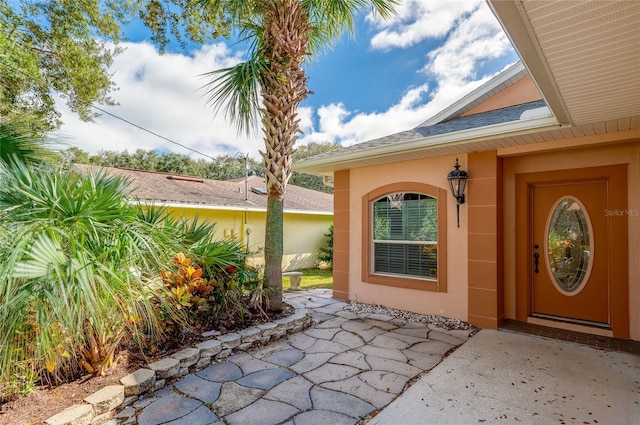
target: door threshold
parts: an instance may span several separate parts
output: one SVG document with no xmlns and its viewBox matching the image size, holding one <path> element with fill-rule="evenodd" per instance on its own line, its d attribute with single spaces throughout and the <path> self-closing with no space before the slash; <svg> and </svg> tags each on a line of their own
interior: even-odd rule
<svg viewBox="0 0 640 425">
<path fill-rule="evenodd" d="M 575 323 L 539 317 L 529 316 L 527 319 L 527 323 L 571 331 L 607 337 L 613 337 L 613 331 L 609 328 L 598 327 Z"/>
<path fill-rule="evenodd" d="M 640 341 L 628 340 L 604 336 L 600 336 L 576 331 L 566 330 L 555 327 L 551 327 L 513 320 L 507 319 L 499 326 L 499 331 L 505 331 L 538 336 L 551 339 L 576 343 L 606 350 L 631 353 L 640 356 Z"/>
</svg>

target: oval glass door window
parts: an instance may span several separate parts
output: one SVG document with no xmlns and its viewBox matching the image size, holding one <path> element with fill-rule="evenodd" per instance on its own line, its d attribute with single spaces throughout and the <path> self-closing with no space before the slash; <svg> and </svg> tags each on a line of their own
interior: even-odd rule
<svg viewBox="0 0 640 425">
<path fill-rule="evenodd" d="M 556 202 L 550 212 L 545 233 L 547 242 L 545 249 L 547 257 L 547 268 L 552 281 L 559 291 L 567 295 L 576 295 L 581 291 L 588 280 L 593 261 L 593 243 L 592 228 L 589 216 L 584 206 L 576 197 L 563 197 Z"/>
</svg>

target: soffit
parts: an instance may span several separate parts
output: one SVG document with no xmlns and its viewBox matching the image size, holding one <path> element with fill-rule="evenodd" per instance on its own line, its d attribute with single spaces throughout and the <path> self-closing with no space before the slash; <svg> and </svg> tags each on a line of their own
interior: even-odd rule
<svg viewBox="0 0 640 425">
<path fill-rule="evenodd" d="M 580 125 L 640 116 L 640 18 L 640 1 L 515 0 L 511 1 L 487 0 L 505 29 L 559 122 Z"/>
<path fill-rule="evenodd" d="M 611 120 L 577 126 L 568 126 L 548 125 L 541 127 L 485 135 L 481 137 L 469 138 L 462 137 L 457 140 L 446 141 L 442 143 L 434 143 L 430 138 L 401 140 L 388 146 L 388 149 L 368 149 L 368 155 L 363 155 L 356 151 L 352 155 L 346 154 L 314 157 L 299 163 L 294 163 L 294 169 L 313 174 L 331 176 L 335 171 L 372 166 L 439 156 L 456 155 L 475 152 L 501 149 L 554 141 L 579 140 L 578 138 L 591 138 L 596 143 L 605 143 L 611 140 L 625 141 L 619 137 L 621 132 L 628 134 L 631 139 L 637 140 L 640 134 L 640 117 Z"/>
</svg>

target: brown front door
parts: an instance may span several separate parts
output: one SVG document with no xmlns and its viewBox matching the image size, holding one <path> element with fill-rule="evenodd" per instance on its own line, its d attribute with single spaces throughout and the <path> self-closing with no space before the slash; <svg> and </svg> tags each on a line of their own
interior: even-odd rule
<svg viewBox="0 0 640 425">
<path fill-rule="evenodd" d="M 532 302 L 531 315 L 543 318 L 548 318 L 609 328 L 610 308 L 609 256 L 608 249 L 610 236 L 608 230 L 605 212 L 607 208 L 607 181 L 590 181 L 577 183 L 545 183 L 532 185 Z"/>
<path fill-rule="evenodd" d="M 627 169 L 625 164 L 607 166 L 516 174 L 516 320 L 532 322 L 532 318 L 543 319 L 546 325 L 563 327 L 568 322 L 580 325 L 584 332 L 597 328 L 598 332 L 611 330 L 613 337 L 629 338 L 629 309 Z"/>
</svg>

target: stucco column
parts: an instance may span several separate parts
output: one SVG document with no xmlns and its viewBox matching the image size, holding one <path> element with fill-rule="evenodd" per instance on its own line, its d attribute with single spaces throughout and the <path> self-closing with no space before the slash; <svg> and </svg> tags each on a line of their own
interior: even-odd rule
<svg viewBox="0 0 640 425">
<path fill-rule="evenodd" d="M 495 150 L 469 154 L 467 168 L 469 175 L 467 191 L 468 243 L 468 319 L 470 323 L 483 328 L 496 329 L 504 317 L 503 240 L 503 230 L 502 219 L 503 213 L 502 166 Z"/>
<path fill-rule="evenodd" d="M 334 172 L 334 229 L 333 252 L 333 297 L 337 299 L 349 300 L 349 226 L 350 204 L 350 170 Z"/>
</svg>

